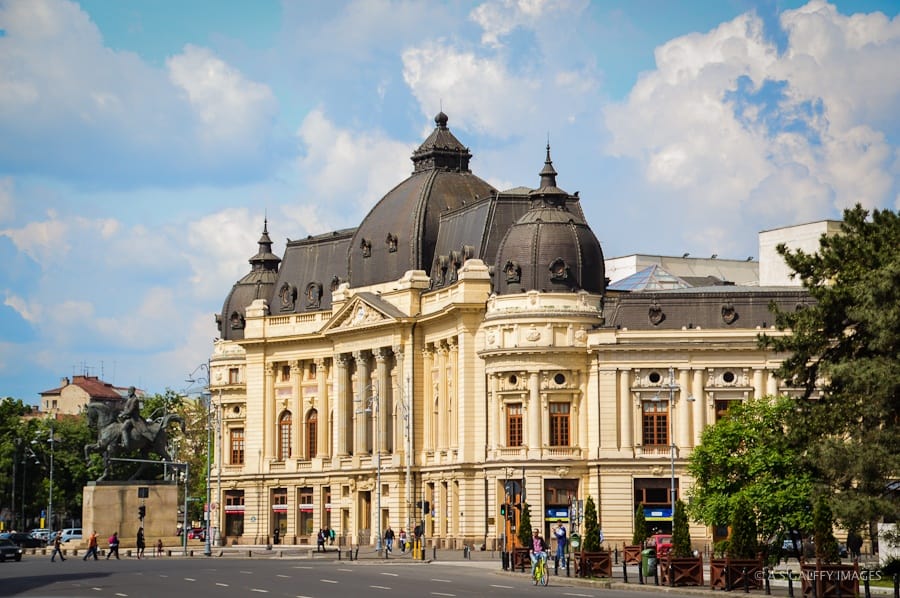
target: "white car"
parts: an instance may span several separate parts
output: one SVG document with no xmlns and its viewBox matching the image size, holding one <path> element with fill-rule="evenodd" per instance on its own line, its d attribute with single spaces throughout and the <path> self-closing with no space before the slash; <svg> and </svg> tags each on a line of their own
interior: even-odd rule
<svg viewBox="0 0 900 598">
<path fill-rule="evenodd" d="M 65 543 L 71 540 L 82 540 L 82 528 L 68 528 L 62 530 L 60 537 L 60 542 Z"/>
<path fill-rule="evenodd" d="M 45 542 L 49 541 L 52 530 L 45 528 L 41 528 L 37 529 L 32 529 L 29 534 L 34 538 L 40 539 L 45 541 Z"/>
</svg>

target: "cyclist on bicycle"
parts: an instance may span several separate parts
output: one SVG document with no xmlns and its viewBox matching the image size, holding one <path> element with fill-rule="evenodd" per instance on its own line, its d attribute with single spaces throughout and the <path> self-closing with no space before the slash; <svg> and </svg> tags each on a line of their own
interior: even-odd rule
<svg viewBox="0 0 900 598">
<path fill-rule="evenodd" d="M 535 569 L 538 559 L 542 559 L 546 566 L 547 552 L 548 546 L 545 540 L 540 533 L 538 529 L 533 529 L 532 545 L 529 554 L 531 561 L 531 572 L 533 578 Z"/>
</svg>

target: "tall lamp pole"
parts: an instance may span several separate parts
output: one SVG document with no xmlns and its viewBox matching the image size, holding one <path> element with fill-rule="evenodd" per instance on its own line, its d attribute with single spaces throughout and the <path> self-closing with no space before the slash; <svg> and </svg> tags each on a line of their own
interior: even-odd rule
<svg viewBox="0 0 900 598">
<path fill-rule="evenodd" d="M 47 511 L 48 518 L 46 522 L 50 529 L 53 529 L 53 489 L 54 467 L 54 444 L 55 440 L 54 435 L 54 428 L 51 422 L 49 437 L 47 441 L 50 445 L 50 463 L 49 470 L 50 474 L 49 481 L 48 512 Z M 37 444 L 37 440 L 32 440 L 32 444 Z M 41 434 L 40 430 L 37 434 Z"/>
<path fill-rule="evenodd" d="M 668 369 L 669 383 L 669 413 L 668 417 L 670 449 L 671 471 L 671 484 L 670 488 L 671 496 L 671 515 L 673 519 L 674 526 L 674 515 L 676 498 L 675 477 L 675 450 L 673 421 L 674 411 L 674 395 L 676 387 L 674 381 L 674 368 L 670 366 Z"/>
<path fill-rule="evenodd" d="M 207 450 L 206 477 L 206 506 L 205 513 L 206 517 L 205 538 L 204 555 L 208 557 L 212 554 L 211 548 L 210 527 L 212 510 L 211 499 L 211 485 L 210 481 L 211 465 L 211 408 L 212 398 L 207 386 Z"/>
<path fill-rule="evenodd" d="M 381 440 L 379 412 L 379 399 L 376 386 L 370 385 L 365 388 L 373 390 L 373 396 L 366 398 L 360 397 L 360 401 L 363 401 L 366 407 L 356 412 L 373 414 L 373 425 L 375 428 L 375 445 L 374 449 L 376 462 L 376 507 L 377 511 L 376 516 L 376 550 L 380 552 L 382 548 L 381 509 Z"/>
</svg>

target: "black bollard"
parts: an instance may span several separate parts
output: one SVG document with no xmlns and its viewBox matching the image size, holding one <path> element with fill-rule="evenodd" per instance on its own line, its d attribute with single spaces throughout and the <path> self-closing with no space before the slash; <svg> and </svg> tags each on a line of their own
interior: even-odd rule
<svg viewBox="0 0 900 598">
<path fill-rule="evenodd" d="M 893 577 L 894 587 L 894 598 L 900 598 L 900 573 L 894 573 Z"/>
<path fill-rule="evenodd" d="M 658 560 L 656 564 L 654 567 L 653 571 L 654 581 L 654 585 L 658 586 L 660 585 L 659 580 L 659 564 Z"/>
<path fill-rule="evenodd" d="M 627 566 L 627 564 L 623 561 L 622 565 L 623 571 L 623 583 L 628 583 Z"/>
<path fill-rule="evenodd" d="M 668 567 L 669 583 L 670 587 L 674 587 L 675 585 L 674 574 L 674 566 L 672 563 L 670 558 L 670 562 Z"/>
<path fill-rule="evenodd" d="M 570 575 L 570 569 L 571 557 L 567 556 L 565 558 L 565 562 L 566 576 L 569 577 Z"/>
<path fill-rule="evenodd" d="M 812 598 L 817 598 L 818 594 L 818 583 L 820 578 L 816 575 L 818 571 L 814 572 L 814 576 L 810 585 L 811 589 L 811 594 Z M 802 570 L 801 571 L 801 575 L 803 575 Z"/>
<path fill-rule="evenodd" d="M 723 569 L 723 573 L 725 581 L 725 591 L 732 591 L 730 573 L 726 565 Z"/>
<path fill-rule="evenodd" d="M 342 552 L 339 547 L 337 552 L 338 554 L 338 560 L 340 561 L 342 560 L 341 556 Z"/>
<path fill-rule="evenodd" d="M 617 564 L 618 564 L 618 550 L 617 545 L 614 549 L 614 563 Z"/>
<path fill-rule="evenodd" d="M 502 570 L 505 570 L 503 571 L 509 570 L 509 553 L 505 551 L 501 551 L 501 560 Z"/>
<path fill-rule="evenodd" d="M 794 598 L 793 581 L 792 573 L 790 569 L 787 571 L 788 579 L 788 597 L 790 598 Z"/>
<path fill-rule="evenodd" d="M 771 595 L 771 591 L 769 575 L 770 575 L 768 567 L 764 567 L 763 571 L 765 588 L 765 595 Z"/>
<path fill-rule="evenodd" d="M 640 585 L 644 585 L 645 581 L 643 575 L 643 559 L 642 561 L 638 567 L 638 582 Z"/>
<path fill-rule="evenodd" d="M 743 584 L 744 590 L 745 593 L 749 593 L 750 589 L 749 588 L 749 579 L 747 569 L 748 568 L 744 567 L 742 569 Z"/>
<path fill-rule="evenodd" d="M 559 557 L 558 555 L 554 557 L 554 575 L 558 576 L 559 575 L 558 571 L 559 567 Z"/>
<path fill-rule="evenodd" d="M 868 570 L 864 570 L 863 573 L 864 595 L 865 598 L 871 598 L 870 582 L 869 577 L 870 573 Z"/>
</svg>

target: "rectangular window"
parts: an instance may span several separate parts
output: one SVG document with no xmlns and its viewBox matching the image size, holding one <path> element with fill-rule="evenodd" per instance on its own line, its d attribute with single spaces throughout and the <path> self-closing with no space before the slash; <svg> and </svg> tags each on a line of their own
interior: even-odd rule
<svg viewBox="0 0 900 598">
<path fill-rule="evenodd" d="M 668 433 L 668 402 L 647 400 L 643 402 L 642 426 L 643 446 L 668 446 L 669 442 Z"/>
<path fill-rule="evenodd" d="M 309 460 L 315 457 L 317 453 L 317 412 L 313 410 L 308 417 L 307 422 L 307 453 Z"/>
<path fill-rule="evenodd" d="M 521 403 L 507 404 L 507 446 L 512 447 L 519 447 L 523 445 L 523 432 L 522 407 Z"/>
<path fill-rule="evenodd" d="M 230 431 L 230 450 L 231 458 L 230 463 L 233 465 L 240 465 L 244 464 L 244 451 L 245 447 L 244 432 L 243 428 L 232 428 Z"/>
<path fill-rule="evenodd" d="M 308 378 L 311 379 L 315 379 L 317 372 L 317 367 L 315 362 L 311 362 L 309 365 L 308 370 Z"/>
<path fill-rule="evenodd" d="M 566 402 L 551 402 L 549 406 L 550 414 L 550 446 L 570 446 L 569 429 L 569 422 L 570 404 Z"/>
<path fill-rule="evenodd" d="M 281 381 L 284 382 L 290 381 L 291 377 L 291 369 L 290 365 L 281 365 Z"/>
<path fill-rule="evenodd" d="M 239 368 L 229 368 L 229 384 L 239 384 Z"/>
<path fill-rule="evenodd" d="M 313 503 L 313 487 L 303 487 L 298 490 L 298 506 L 299 510 L 298 525 L 298 535 L 312 536 L 314 532 L 313 525 L 314 508 Z"/>
</svg>

